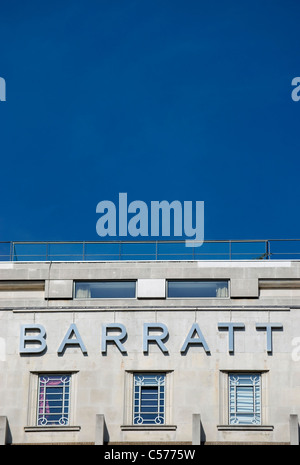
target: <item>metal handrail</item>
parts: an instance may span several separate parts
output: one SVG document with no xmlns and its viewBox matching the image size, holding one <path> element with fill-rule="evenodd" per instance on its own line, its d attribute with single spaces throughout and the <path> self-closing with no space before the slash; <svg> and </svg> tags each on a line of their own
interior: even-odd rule
<svg viewBox="0 0 300 465">
<path fill-rule="evenodd" d="M 288 260 L 300 260 L 300 239 L 235 239 L 231 240 L 205 240 L 200 247 L 185 247 L 185 240 L 151 240 L 113 241 L 109 240 L 97 241 L 0 241 L 0 261 L 106 261 L 129 260 L 220 260 L 269 260 L 273 259 Z"/>
</svg>

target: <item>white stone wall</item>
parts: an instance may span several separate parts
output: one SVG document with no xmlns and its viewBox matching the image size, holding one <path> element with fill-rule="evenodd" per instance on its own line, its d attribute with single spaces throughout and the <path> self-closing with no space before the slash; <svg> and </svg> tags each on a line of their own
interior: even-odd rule
<svg viewBox="0 0 300 465">
<path fill-rule="evenodd" d="M 0 279 L 42 279 L 49 280 L 45 290 L 51 294 L 35 300 L 10 299 L 8 306 L 6 300 L 0 303 L 0 414 L 8 417 L 13 443 L 84 442 L 93 443 L 95 439 L 96 414 L 104 414 L 108 430 L 110 442 L 192 442 L 192 415 L 200 412 L 206 442 L 240 441 L 245 442 L 289 442 L 289 414 L 300 414 L 300 365 L 297 348 L 300 344 L 300 312 L 298 296 L 292 292 L 272 298 L 269 288 L 267 298 L 261 298 L 259 292 L 259 279 L 275 278 L 281 280 L 290 279 L 297 280 L 299 273 L 299 263 L 264 265 L 242 264 L 221 263 L 219 268 L 212 264 L 177 263 L 175 268 L 172 263 L 148 263 L 146 268 L 137 262 L 126 264 L 56 264 L 52 266 L 50 280 L 46 264 L 18 264 L 6 274 L 0 269 Z M 241 291 L 240 297 L 225 299 L 189 299 L 178 301 L 149 296 L 146 284 L 145 299 L 130 299 L 122 301 L 73 301 L 69 283 L 65 286 L 58 281 L 78 279 L 102 279 L 113 274 L 114 278 L 161 279 L 171 276 L 186 278 L 192 276 L 236 279 L 235 297 Z M 238 431 L 224 427 L 227 422 L 226 373 L 230 371 L 253 371 L 263 372 L 262 406 L 264 427 L 251 431 Z M 45 430 L 35 428 L 34 412 L 36 401 L 34 386 L 36 375 L 41 372 L 72 372 L 72 428 Z M 167 427 L 154 429 L 129 428 L 131 413 L 131 376 L 134 371 L 166 371 L 167 378 Z M 20 327 L 25 324 L 41 324 L 46 330 L 47 350 L 42 354 L 20 354 Z M 144 323 L 164 323 L 170 335 L 164 343 L 169 353 L 165 354 L 155 345 L 150 345 L 148 354 L 143 354 L 143 327 Z M 127 339 L 123 344 L 127 353 L 122 355 L 115 345 L 108 345 L 106 354 L 101 353 L 102 325 L 111 323 L 123 324 L 127 331 Z M 84 355 L 79 347 L 68 347 L 61 356 L 57 351 L 70 325 L 75 323 L 88 353 Z M 211 351 L 207 354 L 202 346 L 190 346 L 186 354 L 179 353 L 190 329 L 196 321 Z M 244 322 L 245 329 L 234 332 L 234 354 L 228 353 L 228 331 L 219 331 L 219 322 Z M 266 331 L 257 331 L 255 324 L 266 323 L 282 323 L 284 329 L 272 331 L 273 353 L 267 353 Z M 248 277 L 252 296 L 245 298 Z M 156 282 L 155 292 L 161 293 L 161 283 Z M 257 296 L 253 284 L 257 280 Z"/>
</svg>

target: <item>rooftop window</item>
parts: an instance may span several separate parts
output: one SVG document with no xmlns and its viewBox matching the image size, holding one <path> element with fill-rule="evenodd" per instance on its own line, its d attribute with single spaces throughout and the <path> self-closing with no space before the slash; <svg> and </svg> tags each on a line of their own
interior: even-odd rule
<svg viewBox="0 0 300 465">
<path fill-rule="evenodd" d="M 114 298 L 135 298 L 136 292 L 136 281 L 91 281 L 89 282 L 85 281 L 75 282 L 75 298 L 80 299 L 90 299 L 103 298 L 107 299 Z"/>
<path fill-rule="evenodd" d="M 185 280 L 169 280 L 167 284 L 167 297 L 172 298 L 224 298 L 228 297 L 228 280 L 212 280 L 208 281 L 200 280 L 193 280 L 189 281 Z"/>
</svg>

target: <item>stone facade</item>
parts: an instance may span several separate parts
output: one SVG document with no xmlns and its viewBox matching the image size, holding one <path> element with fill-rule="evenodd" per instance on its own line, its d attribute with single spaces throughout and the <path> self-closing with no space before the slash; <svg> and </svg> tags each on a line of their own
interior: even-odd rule
<svg viewBox="0 0 300 465">
<path fill-rule="evenodd" d="M 99 443 L 99 435 L 111 444 L 160 442 L 166 444 L 196 443 L 195 435 L 201 429 L 202 443 L 290 443 L 290 414 L 294 421 L 300 410 L 300 274 L 300 261 L 254 260 L 250 261 L 54 262 L 0 263 L 0 416 L 7 418 L 10 442 L 17 444 L 64 443 Z M 37 426 L 37 378 L 42 373 L 67 373 L 71 375 L 70 413 L 69 424 L 62 426 Z M 256 425 L 228 425 L 228 373 L 258 372 L 261 376 L 261 423 Z M 165 422 L 159 425 L 132 425 L 133 393 L 133 375 L 140 372 L 166 373 Z M 229 296 L 220 298 L 168 298 L 165 285 L 169 279 L 188 280 L 229 280 Z M 74 298 L 74 281 L 95 281 L 100 280 L 136 280 L 136 298 L 110 299 Z M 38 338 L 44 341 L 45 347 L 41 352 Z M 126 334 L 118 340 L 122 327 Z M 193 328 L 199 332 L 191 334 Z M 164 327 L 166 334 L 161 338 Z M 241 325 L 229 327 L 232 323 Z M 41 328 L 46 332 L 43 338 Z"/>
</svg>

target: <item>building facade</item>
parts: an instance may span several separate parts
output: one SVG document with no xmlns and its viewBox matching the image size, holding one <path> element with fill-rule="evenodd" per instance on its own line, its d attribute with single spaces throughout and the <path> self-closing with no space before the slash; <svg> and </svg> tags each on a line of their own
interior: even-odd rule
<svg viewBox="0 0 300 465">
<path fill-rule="evenodd" d="M 300 262 L 284 260 L 196 261 L 173 261 L 70 262 L 0 262 L 0 417 L 3 442 L 15 444 L 102 444 L 193 444 L 256 443 L 291 444 L 291 436 L 298 434 L 297 416 L 300 410 Z"/>
</svg>

